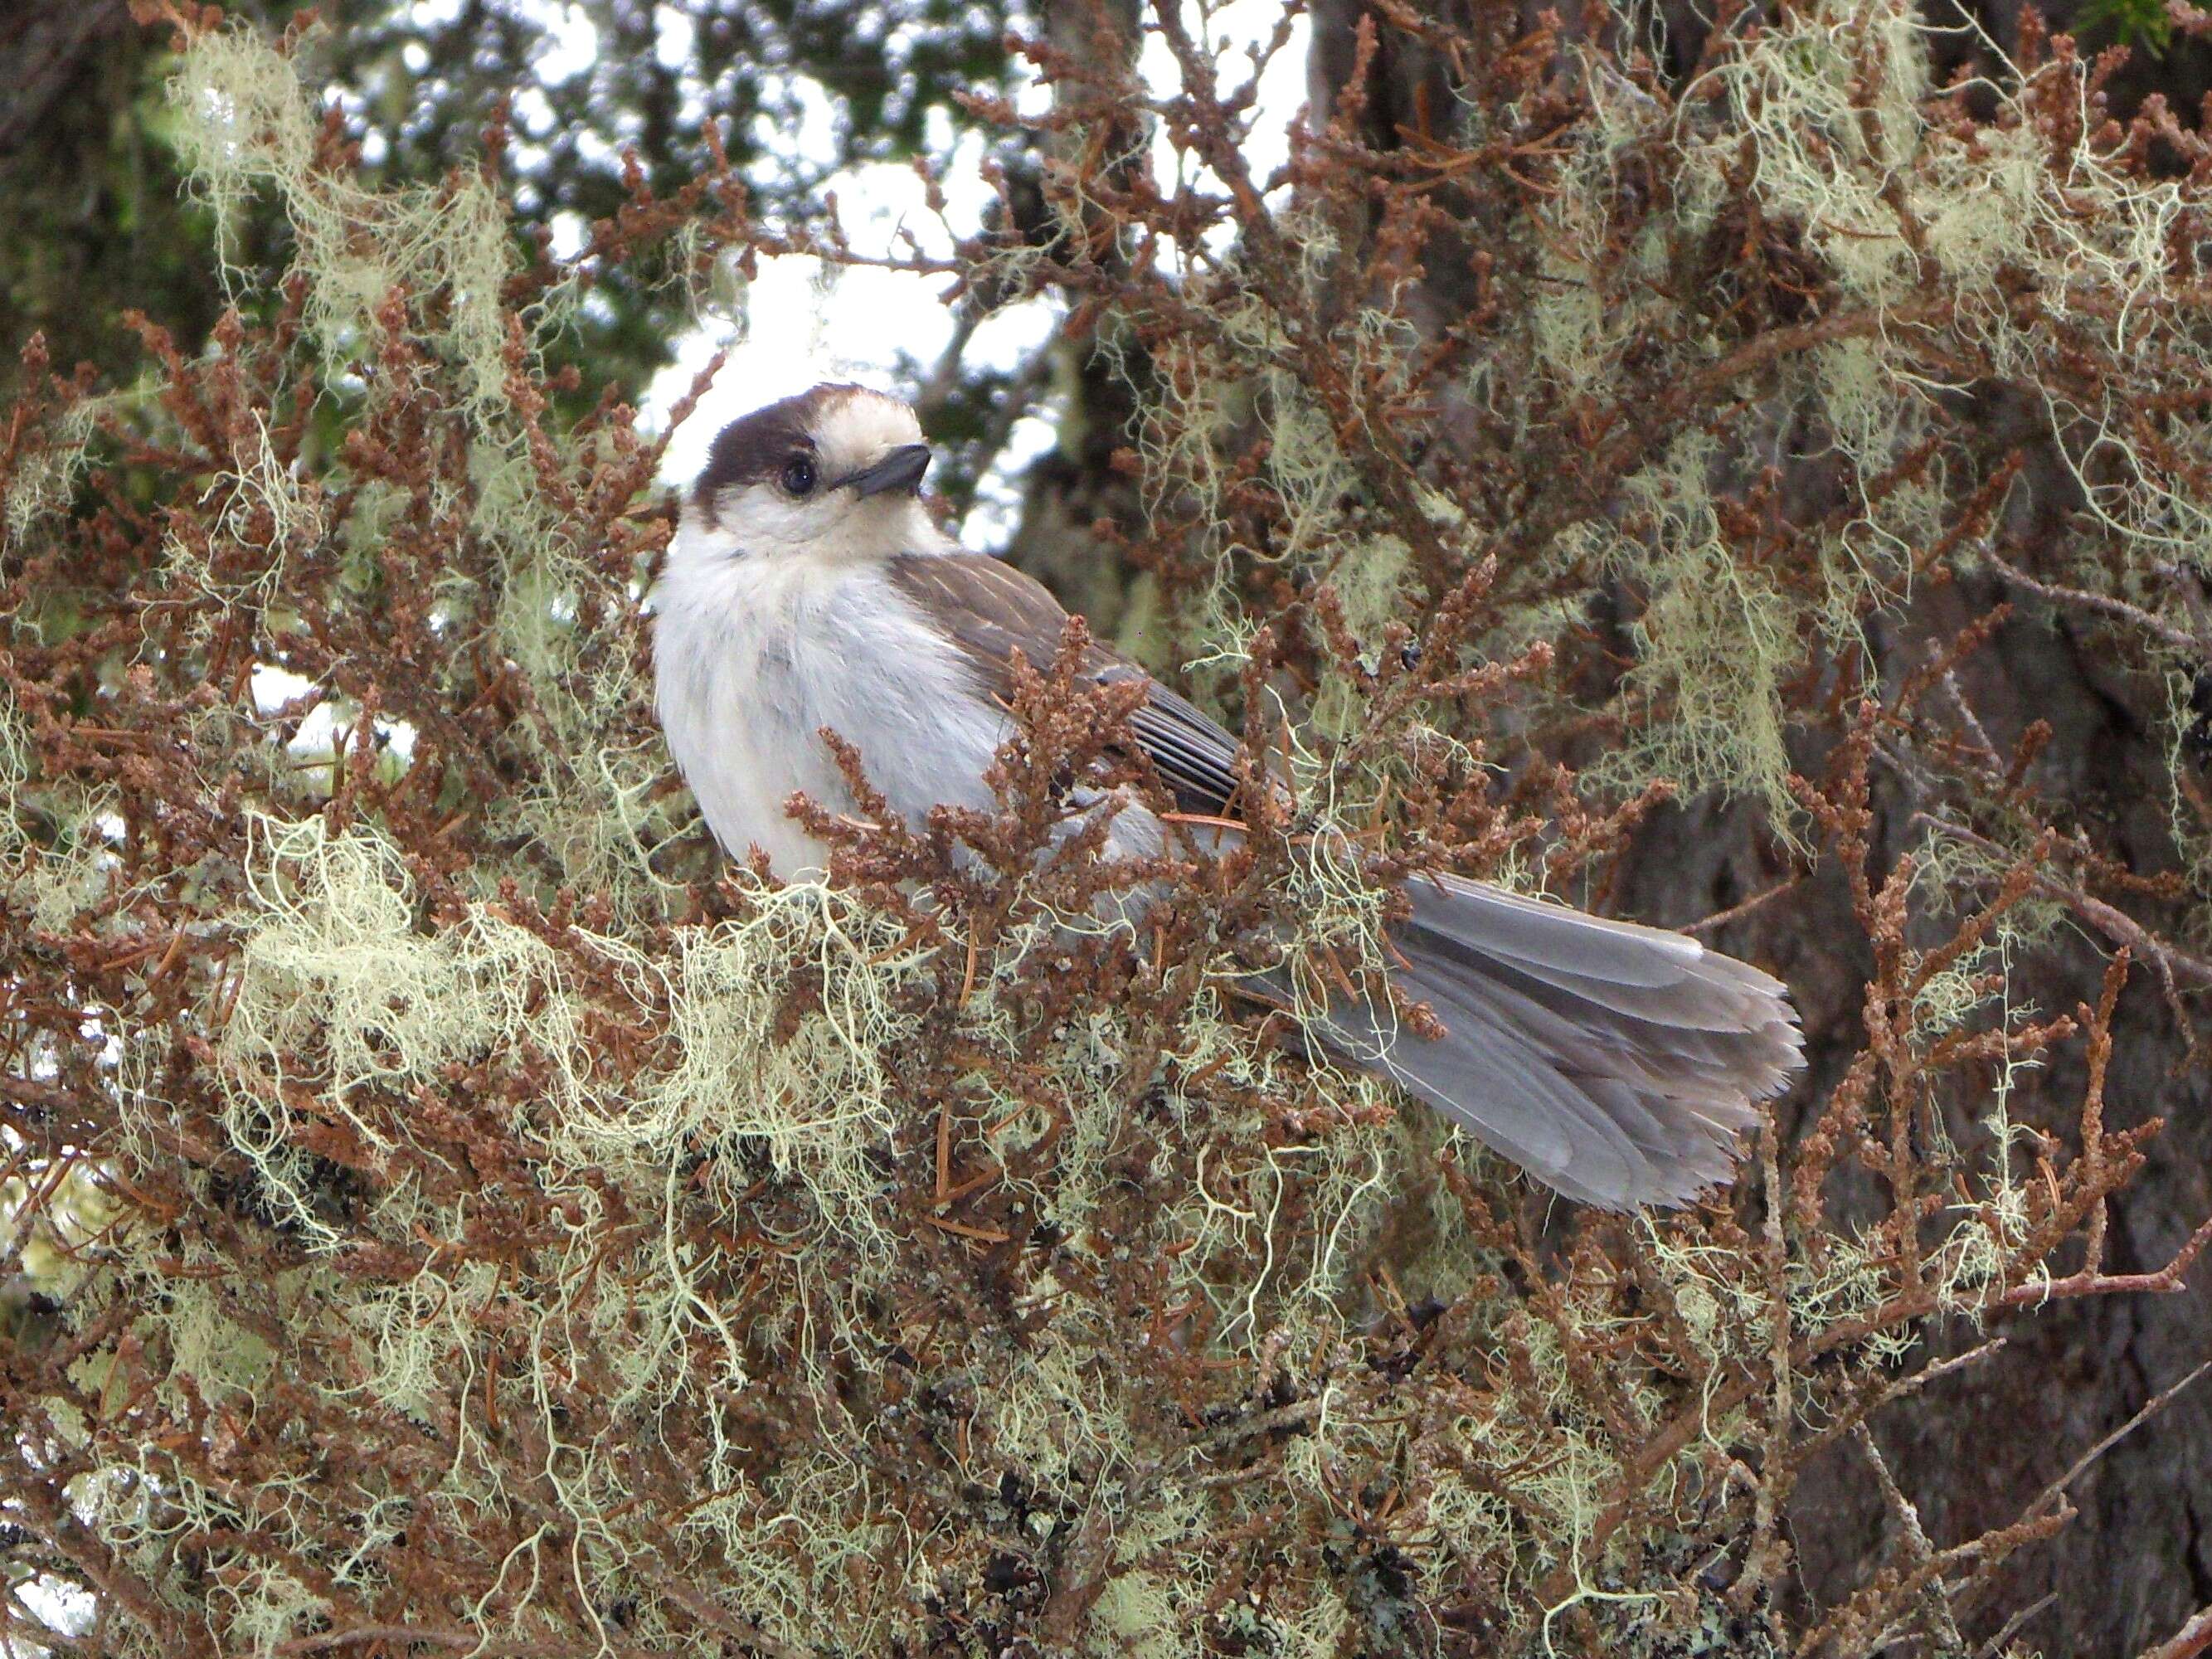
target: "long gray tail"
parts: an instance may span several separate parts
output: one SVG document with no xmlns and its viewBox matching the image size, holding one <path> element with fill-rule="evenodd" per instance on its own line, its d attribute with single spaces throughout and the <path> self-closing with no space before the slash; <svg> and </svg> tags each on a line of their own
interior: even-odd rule
<svg viewBox="0 0 2212 1659">
<path fill-rule="evenodd" d="M 1327 1040 L 1348 1059 L 1417 1093 L 1565 1196 L 1610 1209 L 1678 1205 L 1733 1175 L 1739 1133 L 1759 1121 L 1754 1103 L 1779 1092 L 1802 1063 L 1801 1033 L 1784 987 L 1768 975 L 1680 934 L 1601 918 L 1462 879 L 1421 877 L 1407 886 L 1413 915 L 1393 937 L 1404 962 L 1393 966 L 1393 981 L 1409 999 L 1430 1004 L 1445 1034 L 1428 1040 L 1367 1007 L 1332 1007 Z"/>
</svg>

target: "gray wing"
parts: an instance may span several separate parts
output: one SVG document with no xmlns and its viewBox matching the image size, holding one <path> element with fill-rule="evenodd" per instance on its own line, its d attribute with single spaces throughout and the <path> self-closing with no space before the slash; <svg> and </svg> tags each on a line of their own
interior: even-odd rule
<svg viewBox="0 0 2212 1659">
<path fill-rule="evenodd" d="M 1333 1003 L 1317 1035 L 1346 1060 L 1399 1083 L 1565 1195 L 1608 1208 L 1680 1204 L 1732 1174 L 1740 1135 L 1759 1121 L 1757 1102 L 1780 1091 L 1802 1064 L 1802 1038 L 1784 987 L 1760 971 L 1676 933 L 1604 919 L 1455 877 L 1417 878 L 1406 889 L 1413 914 L 1395 933 L 1394 983 L 1411 999 L 1429 1004 L 1445 1030 L 1433 1040 L 1400 1031 L 1388 1011 L 1349 996 Z M 1007 696 L 1012 650 L 1042 665 L 1057 656 L 1066 613 L 1039 583 L 994 558 L 913 555 L 894 561 L 893 579 L 961 645 L 990 695 Z M 1095 647 L 1085 670 L 1100 683 L 1143 677 L 1151 697 L 1131 720 L 1136 736 L 1185 811 L 1235 817 L 1237 744 L 1219 726 L 1116 653 Z M 1285 988 L 1279 969 L 1255 981 L 1279 994 Z"/>
<path fill-rule="evenodd" d="M 957 554 L 904 554 L 893 559 L 890 572 L 894 583 L 957 642 L 988 693 L 1004 701 L 1011 692 L 1010 658 L 1016 647 L 1033 667 L 1045 668 L 1057 658 L 1067 614 L 1042 584 L 1002 561 L 984 556 Z M 1094 641 L 1082 665 L 1084 674 L 1098 684 L 1139 680 L 1149 689 L 1146 701 L 1130 717 L 1130 727 L 1182 811 L 1229 816 L 1236 793 L 1237 743 L 1219 725 L 1121 653 Z"/>
</svg>

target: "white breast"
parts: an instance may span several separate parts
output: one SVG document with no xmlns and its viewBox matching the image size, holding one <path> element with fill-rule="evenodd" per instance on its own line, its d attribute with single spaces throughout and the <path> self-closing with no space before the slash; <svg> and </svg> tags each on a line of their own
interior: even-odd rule
<svg viewBox="0 0 2212 1659">
<path fill-rule="evenodd" d="M 826 726 L 858 746 L 870 781 L 901 813 L 917 822 L 936 803 L 988 808 L 991 797 L 981 779 L 1007 723 L 973 690 L 954 646 L 928 628 L 872 562 L 749 556 L 672 565 L 655 599 L 658 712 L 672 750 L 718 841 L 736 858 L 759 846 L 784 880 L 823 869 L 827 852 L 783 808 L 795 791 L 837 812 L 854 811 L 851 795 L 818 733 Z"/>
</svg>

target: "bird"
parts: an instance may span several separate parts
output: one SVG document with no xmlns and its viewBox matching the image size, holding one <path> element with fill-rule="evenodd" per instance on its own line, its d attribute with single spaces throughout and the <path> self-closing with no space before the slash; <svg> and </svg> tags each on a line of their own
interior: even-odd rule
<svg viewBox="0 0 2212 1659">
<path fill-rule="evenodd" d="M 668 747 L 716 841 L 734 859 L 762 855 L 778 880 L 823 873 L 829 850 L 785 809 L 795 791 L 834 812 L 858 808 L 823 729 L 854 745 L 883 801 L 917 826 L 934 805 L 992 809 L 986 770 L 1008 735 L 1014 659 L 1049 665 L 1060 649 L 1066 612 L 1042 584 L 1000 558 L 963 550 L 937 526 L 921 494 L 932 455 L 913 409 L 888 393 L 838 382 L 769 404 L 723 427 L 684 501 L 652 601 L 657 712 Z M 1606 1211 L 1680 1206 L 1733 1178 L 1745 1135 L 1802 1064 L 1802 1034 L 1785 988 L 1765 972 L 1680 933 L 1610 919 L 1455 874 L 1423 875 L 1404 884 L 1407 914 L 1391 933 L 1392 983 L 1436 1017 L 1420 1033 L 1356 994 L 1331 1002 L 1319 1036 L 1339 1055 L 1407 1089 L 1559 1194 Z M 1116 650 L 1093 643 L 1081 670 L 1094 683 L 1141 680 L 1146 693 L 1127 724 L 1180 808 L 1213 818 L 1237 814 L 1237 742 L 1218 724 Z M 1124 799 L 1109 825 L 1109 854 L 1156 853 L 1167 831 L 1150 807 Z"/>
</svg>

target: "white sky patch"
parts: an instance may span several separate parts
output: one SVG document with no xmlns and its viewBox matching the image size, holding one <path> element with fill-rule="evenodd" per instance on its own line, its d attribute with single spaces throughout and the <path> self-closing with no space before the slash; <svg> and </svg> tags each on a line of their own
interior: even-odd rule
<svg viewBox="0 0 2212 1659">
<path fill-rule="evenodd" d="M 656 40 L 654 55 L 660 66 L 672 71 L 682 70 L 692 58 L 696 46 L 697 31 L 696 21 L 686 14 L 663 8 L 657 9 L 655 19 Z"/>
<path fill-rule="evenodd" d="M 35 1577 L 19 1586 L 16 1592 L 27 1609 L 56 1633 L 66 1636 L 82 1635 L 91 1630 L 97 1613 L 97 1600 L 89 1593 L 70 1584 Z M 0 1657 L 13 1659 L 19 1654 L 25 1659 L 46 1650 L 31 1645 L 27 1638 L 20 1648 L 14 1638 L 0 1638 Z M 10 1511 L 0 1509 L 0 1517 Z"/>
<path fill-rule="evenodd" d="M 599 58 L 599 33 L 581 6 L 571 3 L 546 9 L 544 25 L 550 45 L 532 60 L 533 70 L 545 82 L 559 84 L 590 70 Z"/>
<path fill-rule="evenodd" d="M 750 137 L 757 153 L 745 170 L 757 185 L 772 185 L 786 155 L 825 165 L 837 152 L 838 124 L 836 104 L 817 80 L 803 75 L 772 75 L 763 78 L 761 96 L 762 108 L 754 117 Z M 792 109 L 796 108 L 797 126 L 789 125 Z M 834 189 L 851 174 L 840 173 Z"/>
<path fill-rule="evenodd" d="M 811 256 L 763 257 L 757 278 L 741 294 L 739 316 L 705 323 L 678 341 L 675 362 L 655 377 L 641 413 L 647 429 L 657 429 L 717 349 L 728 345 L 730 356 L 690 420 L 672 437 L 660 481 L 679 488 L 696 474 L 716 432 L 749 410 L 827 380 L 848 380 L 902 394 L 915 389 L 900 382 L 902 356 L 911 368 L 927 374 L 951 342 L 957 322 L 944 297 L 954 283 L 950 276 L 830 265 Z M 980 174 L 983 141 L 971 135 L 956 144 L 943 179 L 948 202 L 944 220 L 928 210 L 924 183 L 907 167 L 879 162 L 843 170 L 832 181 L 848 239 L 860 250 L 890 255 L 918 249 L 933 258 L 950 255 L 956 237 L 976 231 L 990 197 Z M 1039 297 L 1002 308 L 979 325 L 967 343 L 963 359 L 972 366 L 1012 371 L 1049 341 L 1062 307 L 1054 297 Z M 1006 539 L 1017 494 L 1012 481 L 1054 441 L 1051 423 L 1031 416 L 1017 423 L 967 526 L 986 545 Z"/>
<path fill-rule="evenodd" d="M 1291 131 L 1304 102 L 1310 21 L 1302 12 L 1285 43 L 1259 72 L 1257 92 L 1241 153 L 1255 186 L 1264 191 L 1272 174 L 1289 160 Z M 1221 4 L 1195 8 L 1185 21 L 1194 43 L 1212 50 L 1219 96 L 1227 103 L 1254 79 L 1253 56 L 1265 50 L 1283 15 L 1282 0 L 1222 0 Z M 1185 183 L 1213 194 L 1227 194 L 1224 180 L 1187 153 L 1178 153 L 1164 132 L 1155 132 L 1152 146 L 1152 170 L 1164 193 L 1171 196 Z M 1146 32 L 1140 52 L 1139 73 L 1155 93 L 1171 94 L 1181 86 L 1181 69 L 1165 38 L 1156 30 Z M 1205 239 L 1206 251 L 1218 256 L 1235 241 L 1233 227 L 1217 226 Z M 1163 238 L 1162 264 L 1175 269 L 1183 252 Z M 1278 204 L 1287 192 L 1286 185 L 1266 198 Z"/>
<path fill-rule="evenodd" d="M 274 665 L 256 664 L 252 672 L 251 689 L 257 714 L 267 717 L 288 703 L 305 696 L 313 689 L 313 682 L 303 676 Z"/>
<path fill-rule="evenodd" d="M 347 723 L 346 741 L 352 741 L 353 722 L 358 719 L 357 706 L 343 698 L 327 698 L 308 712 L 286 744 L 288 752 L 304 762 L 328 761 L 337 745 L 338 720 L 343 714 Z M 286 668 L 258 662 L 252 671 L 251 687 L 257 713 L 265 719 L 314 690 L 314 682 Z M 379 719 L 373 724 L 389 752 L 403 763 L 411 761 L 416 741 L 416 729 L 407 721 Z"/>
<path fill-rule="evenodd" d="M 660 482 L 679 489 L 698 472 L 714 434 L 732 418 L 826 380 L 851 380 L 897 393 L 901 355 L 926 373 L 951 343 L 955 322 L 943 299 L 951 277 L 861 269 L 829 270 L 811 257 L 764 257 L 735 317 L 707 319 L 677 342 L 674 363 L 657 376 L 642 402 L 642 424 L 655 431 L 719 347 L 729 347 L 730 358 L 666 452 Z M 989 198 L 978 171 L 986 147 L 973 133 L 951 148 L 942 173 L 951 232 L 926 209 L 921 182 L 906 167 L 880 162 L 841 171 L 830 179 L 850 244 L 864 252 L 896 253 L 902 230 L 932 254 L 949 253 L 952 235 L 973 234 Z M 1245 152 L 1258 183 L 1288 160 L 1291 128 L 1304 103 L 1310 27 L 1304 15 L 1261 76 Z M 1002 545 L 1013 531 L 1020 477 L 1057 439 L 1053 411 L 1040 408 L 1018 422 L 980 489 L 963 535 L 975 547 Z M 1265 46 L 1283 12 L 1279 0 L 1229 0 L 1194 15 L 1194 35 L 1215 49 L 1224 95 L 1252 78 L 1249 51 Z M 1010 307 L 989 318 L 967 343 L 963 360 L 973 368 L 1013 371 L 1048 341 L 1062 309 L 1056 298 L 1040 298 Z M 799 78 L 788 86 L 802 110 L 799 131 L 760 132 L 763 171 L 777 151 L 826 161 L 834 152 L 835 111 L 817 82 Z M 1164 95 L 1181 85 L 1172 52 L 1156 34 L 1146 35 L 1139 68 L 1148 85 Z M 1164 190 L 1176 187 L 1178 157 L 1163 137 L 1155 139 L 1152 162 Z M 1015 91 L 1016 106 L 1030 114 L 1049 108 L 1050 90 L 1034 81 Z M 943 155 L 950 126 L 932 122 L 932 151 Z M 1219 180 L 1200 174 L 1199 186 L 1220 190 Z"/>
<path fill-rule="evenodd" d="M 583 216 L 572 210 L 561 210 L 550 216 L 548 227 L 551 235 L 550 251 L 555 260 L 573 260 L 582 252 L 589 239 L 589 226 Z"/>
</svg>

